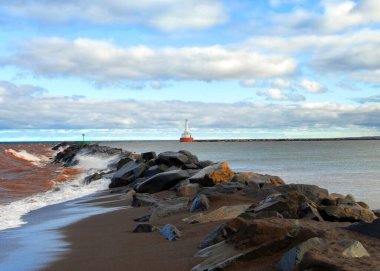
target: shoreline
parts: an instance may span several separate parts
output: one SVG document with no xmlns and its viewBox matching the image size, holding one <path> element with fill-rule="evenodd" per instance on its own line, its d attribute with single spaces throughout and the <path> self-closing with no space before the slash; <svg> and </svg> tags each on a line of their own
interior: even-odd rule
<svg viewBox="0 0 380 271">
<path fill-rule="evenodd" d="M 48 271 L 63 270 L 171 270 L 211 270 L 222 267 L 226 270 L 236 271 L 245 270 L 274 270 L 290 250 L 317 237 L 330 247 L 326 250 L 313 250 L 312 258 L 305 257 L 300 265 L 314 266 L 317 258 L 317 267 L 334 266 L 335 270 L 375 270 L 380 264 L 380 232 L 365 229 L 363 234 L 350 229 L 354 221 L 369 228 L 374 223 L 380 223 L 379 212 L 372 211 L 366 203 L 358 201 L 351 195 L 330 194 L 326 189 L 311 184 L 286 184 L 280 177 L 250 172 L 233 172 L 226 162 L 199 161 L 197 157 L 188 151 L 170 151 L 157 155 L 153 152 L 147 152 L 140 155 L 124 152 L 112 173 L 101 171 L 85 178 L 89 183 L 104 175 L 111 179 L 110 189 L 99 192 L 71 201 L 37 210 L 29 215 L 40 227 L 41 238 L 31 230 L 33 223 L 20 228 L 22 235 L 20 240 L 29 245 L 25 250 L 15 251 L 13 257 L 29 254 L 30 244 L 39 241 L 26 237 L 32 233 L 44 243 L 43 236 L 53 232 L 57 233 L 56 237 L 47 239 L 50 245 L 39 253 L 35 269 Z M 69 166 L 82 147 L 91 151 L 112 153 L 120 149 L 105 148 L 93 145 L 69 148 L 57 155 L 56 160 Z M 339 242 L 348 243 L 344 240 L 360 243 L 364 248 L 363 256 L 342 257 Z M 22 268 L 6 268 L 10 270 L 27 270 Z M 176 241 L 168 241 L 174 233 Z M 371 237 L 367 234 L 378 234 L 378 237 Z M 165 230 L 168 226 L 173 227 L 170 231 Z"/>
</svg>

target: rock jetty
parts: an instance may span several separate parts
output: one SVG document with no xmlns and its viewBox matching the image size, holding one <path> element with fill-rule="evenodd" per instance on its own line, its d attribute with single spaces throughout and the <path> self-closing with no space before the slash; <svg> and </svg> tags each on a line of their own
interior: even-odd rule
<svg viewBox="0 0 380 271">
<path fill-rule="evenodd" d="M 110 180 L 110 192 L 124 194 L 125 204 L 137 208 L 148 207 L 146 215 L 135 219 L 136 227 L 129 230 L 135 234 L 151 234 L 162 235 L 166 242 L 180 242 L 190 231 L 180 232 L 183 226 L 193 227 L 205 223 L 216 223 L 215 228 L 204 237 L 197 247 L 198 252 L 193 255 L 199 262 L 190 269 L 194 271 L 215 270 L 279 270 L 283 271 L 300 270 L 379 270 L 368 264 L 372 258 L 379 262 L 379 246 L 367 245 L 380 243 L 379 227 L 380 219 L 364 202 L 357 202 L 352 195 L 329 194 L 329 191 L 316 185 L 300 184 L 286 184 L 280 177 L 252 172 L 234 172 L 226 162 L 200 161 L 197 156 L 185 150 L 159 153 L 149 152 L 136 155 L 122 150 L 94 145 L 67 144 L 63 151 L 57 154 L 55 161 L 71 167 L 74 163 L 76 154 L 81 152 L 119 155 L 118 160 L 106 175 Z M 178 217 L 175 224 L 162 224 L 169 217 Z M 105 172 L 97 172 L 90 180 L 95 181 L 101 176 L 105 176 Z"/>
</svg>

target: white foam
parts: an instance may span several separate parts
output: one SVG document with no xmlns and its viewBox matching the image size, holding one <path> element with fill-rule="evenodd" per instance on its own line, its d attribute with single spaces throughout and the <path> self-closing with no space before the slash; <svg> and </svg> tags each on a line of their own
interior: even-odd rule
<svg viewBox="0 0 380 271">
<path fill-rule="evenodd" d="M 45 156 L 32 154 L 24 150 L 17 151 L 12 149 L 8 149 L 4 151 L 7 155 L 11 155 L 19 159 L 21 159 L 29 162 L 34 165 L 38 166 L 42 166 L 45 163 L 49 161 L 49 158 Z"/>
<path fill-rule="evenodd" d="M 18 227 L 26 223 L 23 219 L 23 216 L 31 211 L 39 209 L 43 207 L 75 199 L 103 190 L 107 189 L 110 182 L 110 180 L 105 178 L 91 182 L 90 184 L 84 184 L 84 178 L 89 174 L 96 170 L 96 171 L 106 169 L 109 164 L 115 160 L 118 156 L 106 157 L 101 157 L 93 155 L 79 155 L 78 158 L 79 163 L 77 167 L 87 170 L 87 172 L 79 175 L 75 180 L 65 182 L 60 184 L 50 191 L 33 195 L 23 199 L 15 201 L 5 205 L 0 205 L 0 230 L 3 230 Z"/>
</svg>

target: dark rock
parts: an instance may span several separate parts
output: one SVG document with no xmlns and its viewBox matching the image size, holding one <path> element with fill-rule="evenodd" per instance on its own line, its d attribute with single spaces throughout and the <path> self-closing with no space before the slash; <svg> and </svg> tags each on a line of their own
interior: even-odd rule
<svg viewBox="0 0 380 271">
<path fill-rule="evenodd" d="M 336 206 L 337 204 L 337 200 L 332 198 L 324 198 L 320 200 L 319 205 L 328 206 Z"/>
<path fill-rule="evenodd" d="M 185 181 L 186 183 L 181 184 L 178 188 L 177 186 L 177 195 L 181 196 L 190 197 L 192 198 L 193 197 L 197 194 L 200 188 L 199 184 L 195 183 L 189 183 Z"/>
<path fill-rule="evenodd" d="M 237 173 L 231 181 L 236 182 L 243 183 L 247 185 L 251 183 L 257 184 L 261 187 L 263 187 L 265 183 L 271 185 L 276 186 L 281 186 L 285 184 L 285 182 L 279 177 L 278 176 L 266 175 L 250 172 L 245 172 L 241 173 Z"/>
<path fill-rule="evenodd" d="M 133 195 L 132 207 L 142 207 L 151 206 L 155 205 L 158 201 L 155 197 L 150 194 L 145 194 L 137 193 Z"/>
<path fill-rule="evenodd" d="M 211 199 L 211 198 L 216 199 L 224 196 L 228 194 L 233 194 L 241 190 L 245 187 L 245 185 L 240 183 L 234 182 L 227 182 L 225 183 L 221 183 L 211 187 L 204 187 L 200 189 L 200 193 L 201 193 L 207 196 Z"/>
<path fill-rule="evenodd" d="M 195 212 L 208 210 L 210 205 L 209 206 L 209 201 L 207 197 L 203 194 L 199 194 L 193 199 L 192 204 L 190 208 L 190 212 Z"/>
<path fill-rule="evenodd" d="M 226 162 L 222 162 L 222 163 L 215 164 L 202 169 L 196 174 L 190 178 L 190 182 L 193 183 L 198 183 L 203 186 L 212 186 L 217 184 L 231 181 L 231 180 L 234 176 L 234 174 Z"/>
<path fill-rule="evenodd" d="M 141 158 L 146 161 L 153 160 L 151 159 L 156 159 L 157 156 L 155 152 L 152 151 L 150 152 L 141 153 Z"/>
<path fill-rule="evenodd" d="M 160 234 L 162 235 L 167 239 L 171 241 L 173 241 L 178 240 L 181 236 L 182 235 L 180 231 L 174 226 L 170 224 L 167 224 L 161 229 Z"/>
<path fill-rule="evenodd" d="M 194 164 L 199 162 L 198 157 L 190 152 L 186 150 L 180 150 L 179 153 L 181 153 L 187 156 L 189 160 L 189 163 L 193 163 Z"/>
<path fill-rule="evenodd" d="M 53 150 L 57 151 L 58 150 L 61 148 L 68 146 L 70 143 L 66 142 L 62 142 L 60 143 L 59 143 L 53 146 L 52 149 Z"/>
<path fill-rule="evenodd" d="M 142 175 L 147 168 L 146 164 L 142 163 L 137 163 L 133 161 L 130 161 L 115 173 L 111 180 L 111 182 L 109 186 L 111 188 L 128 185 L 134 181 Z"/>
<path fill-rule="evenodd" d="M 349 226 L 348 227 L 349 230 L 355 231 L 361 233 L 361 234 L 373 237 L 380 238 L 380 218 L 378 218 L 369 223 L 365 222 L 361 222 L 355 223 Z"/>
<path fill-rule="evenodd" d="M 198 213 L 187 218 L 182 219 L 183 222 L 190 224 L 203 223 L 207 223 L 213 221 L 218 221 L 222 220 L 233 219 L 237 217 L 246 211 L 250 206 L 251 205 L 234 205 L 230 206 L 223 206 L 215 210 L 205 214 L 201 213 Z"/>
<path fill-rule="evenodd" d="M 165 166 L 159 165 L 161 166 L 157 165 L 153 165 L 155 166 L 152 166 L 147 170 L 144 172 L 144 177 L 150 178 L 151 177 L 155 175 L 163 172 L 166 171 L 167 168 L 163 167 Z"/>
<path fill-rule="evenodd" d="M 174 152 L 168 151 L 169 152 L 164 152 L 159 154 L 156 160 L 156 163 L 159 164 L 164 164 L 170 167 L 171 166 L 181 167 L 185 164 L 191 163 L 189 157 L 182 153 L 178 152 Z"/>
<path fill-rule="evenodd" d="M 188 178 L 189 176 L 186 170 L 175 170 L 173 171 L 169 171 L 160 173 L 155 175 L 148 179 L 147 180 L 136 187 L 136 191 L 140 193 L 154 193 L 169 189 L 175 185 L 182 180 Z"/>
<path fill-rule="evenodd" d="M 263 201 L 259 205 L 252 209 L 251 208 L 246 211 L 249 213 L 254 213 L 250 216 L 255 217 L 267 217 L 271 214 L 278 216 L 277 213 L 281 215 L 282 217 L 290 219 L 296 219 L 306 217 L 317 220 L 322 220 L 314 203 L 309 200 L 303 195 L 297 192 L 290 192 L 285 194 L 274 194 L 270 195 Z M 266 214 L 260 215 L 261 212 L 265 212 Z"/>
<path fill-rule="evenodd" d="M 145 223 L 143 224 L 138 224 L 133 231 L 135 233 L 142 233 L 157 232 L 161 230 L 157 227 L 150 225 L 152 224 Z"/>
<path fill-rule="evenodd" d="M 98 180 L 102 178 L 102 175 L 101 174 L 97 172 L 98 173 L 95 173 L 86 177 L 85 178 L 84 180 L 85 184 L 89 184 L 93 181 L 94 181 Z"/>
<path fill-rule="evenodd" d="M 156 203 L 152 209 L 151 218 L 150 216 L 150 221 L 157 220 L 155 219 L 166 217 L 174 214 L 187 209 L 189 201 L 189 198 L 185 197 L 174 197 L 176 198 L 167 199 Z"/>
<path fill-rule="evenodd" d="M 207 160 L 203 161 L 199 161 L 198 163 L 195 164 L 197 164 L 199 168 L 204 168 L 212 165 L 215 164 L 214 162 Z"/>
<path fill-rule="evenodd" d="M 226 240 L 200 250 L 194 257 L 207 257 L 204 261 L 192 268 L 192 271 L 218 270 L 219 268 L 223 268 L 229 265 L 230 263 L 240 259 L 250 260 L 274 254 L 290 245 L 299 234 L 300 228 L 298 221 L 290 221 L 284 220 L 279 223 L 273 223 L 272 221 L 262 220 L 252 220 L 248 221 L 238 218 L 227 223 L 228 226 L 237 232 Z"/>
<path fill-rule="evenodd" d="M 315 185 L 299 184 L 288 184 L 282 186 L 274 187 L 273 189 L 281 193 L 288 193 L 294 191 L 300 193 L 298 194 L 302 194 L 310 200 L 316 202 L 314 203 L 318 203 L 321 199 L 329 197 L 328 196 L 328 190 L 326 189 L 321 188 Z"/>
<path fill-rule="evenodd" d="M 120 159 L 117 164 L 116 167 L 117 170 L 121 169 L 124 165 L 132 161 L 133 161 L 133 159 L 129 157 L 125 157 L 121 159 Z"/>
<path fill-rule="evenodd" d="M 147 215 L 134 219 L 135 222 L 148 222 L 150 220 L 150 216 L 152 215 L 148 214 L 150 215 Z"/>
<path fill-rule="evenodd" d="M 320 213 L 324 220 L 334 222 L 357 222 L 361 221 L 370 222 L 376 218 L 373 212 L 367 209 L 365 209 L 359 206 L 343 205 L 337 206 L 318 206 L 319 213 Z"/>
<path fill-rule="evenodd" d="M 236 231 L 228 226 L 226 223 L 224 223 L 220 225 L 202 241 L 198 247 L 198 248 L 202 249 L 218 243 L 224 241 L 233 235 Z"/>
<path fill-rule="evenodd" d="M 276 270 L 283 271 L 291 271 L 295 269 L 299 264 L 302 260 L 305 253 L 311 250 L 317 250 L 322 252 L 327 250 L 329 245 L 329 241 L 322 238 L 314 237 L 294 247 L 286 253 L 283 256 L 276 266 Z"/>
</svg>

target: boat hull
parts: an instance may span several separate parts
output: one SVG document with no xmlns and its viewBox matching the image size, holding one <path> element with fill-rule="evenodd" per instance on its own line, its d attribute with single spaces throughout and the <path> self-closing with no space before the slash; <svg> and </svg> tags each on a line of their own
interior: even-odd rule
<svg viewBox="0 0 380 271">
<path fill-rule="evenodd" d="M 194 139 L 191 137 L 189 138 L 185 138 L 181 137 L 180 140 L 180 142 L 194 142 Z"/>
</svg>

